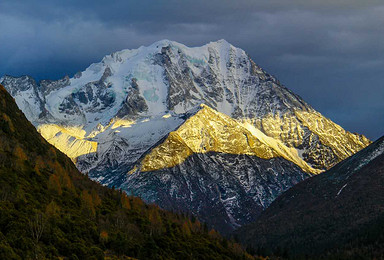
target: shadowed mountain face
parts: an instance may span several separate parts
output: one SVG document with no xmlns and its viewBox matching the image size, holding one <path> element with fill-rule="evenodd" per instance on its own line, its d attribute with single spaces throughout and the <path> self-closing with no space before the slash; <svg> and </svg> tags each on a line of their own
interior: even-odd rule
<svg viewBox="0 0 384 260">
<path fill-rule="evenodd" d="M 268 160 L 250 155 L 238 155 L 211 152 L 202 154 L 193 154 L 182 163 L 174 167 L 152 171 L 134 173 L 129 175 L 123 186 L 126 192 L 137 195 L 145 200 L 159 205 L 163 208 L 175 211 L 193 212 L 211 226 L 226 234 L 230 233 L 234 229 L 246 223 L 250 223 L 283 191 L 303 180 L 309 176 L 293 163 L 281 158 L 275 158 Z"/>
<path fill-rule="evenodd" d="M 103 259 L 104 257 L 138 259 L 180 259 L 192 256 L 202 259 L 252 259 L 239 245 L 222 239 L 218 233 L 213 230 L 209 232 L 198 220 L 164 211 L 153 205 L 148 205 L 136 197 L 129 197 L 120 191 L 110 189 L 90 180 L 78 171 L 70 159 L 47 142 L 41 136 L 18 108 L 13 99 L 0 84 L 0 255 L 0 259 Z"/>
<path fill-rule="evenodd" d="M 262 213 L 258 220 L 253 224 L 242 227 L 236 232 L 244 242 L 256 248 L 279 249 L 286 249 L 293 255 L 310 255 L 315 256 L 331 254 L 335 257 L 342 257 L 351 259 L 355 257 L 361 257 L 369 259 L 378 259 L 384 256 L 383 246 L 384 240 L 383 232 L 384 228 L 384 136 L 371 145 L 322 174 L 306 180 L 293 187 L 276 199 L 268 209 Z"/>
<path fill-rule="evenodd" d="M 222 40 L 199 47 L 191 48 L 176 42 L 165 40 L 133 50 L 125 50 L 111 54 L 71 78 L 67 77 L 57 81 L 42 81 L 38 83 L 26 76 L 18 78 L 4 76 L 0 80 L 15 99 L 18 105 L 46 140 L 68 155 L 76 164 L 79 170 L 105 185 L 118 187 L 130 193 L 135 193 L 140 178 L 141 186 L 140 195 L 147 200 L 168 208 L 183 208 L 172 196 L 189 194 L 191 201 L 201 200 L 203 194 L 194 193 L 190 174 L 200 167 L 200 175 L 232 174 L 238 189 L 231 188 L 224 182 L 225 178 L 212 178 L 204 185 L 221 187 L 211 199 L 222 208 L 217 216 L 226 226 L 218 227 L 226 230 L 242 225 L 252 219 L 240 199 L 245 201 L 252 200 L 257 209 L 264 209 L 279 194 L 300 180 L 329 168 L 368 145 L 370 141 L 362 135 L 349 133 L 316 111 L 304 101 L 285 87 L 275 78 L 256 65 L 244 51 Z M 181 168 L 179 179 L 185 179 L 188 191 L 176 191 L 171 188 L 162 200 L 154 199 L 152 185 L 145 186 L 145 182 L 140 173 L 153 172 L 163 176 Z M 264 163 L 255 171 L 248 172 L 246 168 L 220 161 L 227 155 L 229 159 L 237 156 L 237 161 L 270 160 L 271 167 Z M 205 219 L 209 219 L 195 205 L 187 210 Z M 225 154 L 223 158 L 211 160 L 203 154 L 210 152 L 214 154 Z M 220 199 L 237 192 L 244 195 L 234 196 L 232 200 L 224 201 Z M 212 168 L 221 169 L 219 173 L 203 172 Z M 209 208 L 211 202 L 206 201 L 200 208 Z M 200 165 L 196 164 L 196 158 L 204 159 Z M 244 181 L 240 176 L 249 176 L 250 181 Z M 279 163 L 290 166 L 284 170 Z M 193 163 L 185 164 L 190 156 Z M 231 212 L 239 212 L 235 218 Z M 169 201 L 176 201 L 170 206 Z M 156 187 L 165 183 L 159 182 Z"/>
</svg>

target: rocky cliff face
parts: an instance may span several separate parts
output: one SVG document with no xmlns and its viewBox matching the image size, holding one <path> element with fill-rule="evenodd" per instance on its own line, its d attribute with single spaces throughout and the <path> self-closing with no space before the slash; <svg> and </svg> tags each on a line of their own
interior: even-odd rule
<svg viewBox="0 0 384 260">
<path fill-rule="evenodd" d="M 76 74 L 73 78 L 66 78 L 56 81 L 43 81 L 38 84 L 29 77 L 14 78 L 9 76 L 2 77 L 0 81 L 12 95 L 27 117 L 47 140 L 72 158 L 80 170 L 101 183 L 131 191 L 136 186 L 130 184 L 135 176 L 142 178 L 140 172 L 154 172 L 156 176 L 167 169 L 174 171 L 179 165 L 184 167 L 189 158 L 207 158 L 205 153 L 224 154 L 267 160 L 278 158 L 289 164 L 294 164 L 289 173 L 295 168 L 296 175 L 285 182 L 290 183 L 327 169 L 361 149 L 371 142 L 363 136 L 349 133 L 316 111 L 299 97 L 286 88 L 276 79 L 254 63 L 244 51 L 222 40 L 199 47 L 191 48 L 175 42 L 164 40 L 133 50 L 125 50 L 108 55 L 99 63 L 93 64 L 84 71 Z M 191 118 L 200 118 L 195 116 L 200 104 L 204 104 L 211 109 L 207 118 L 199 122 L 207 127 L 195 127 L 187 122 Z M 277 185 L 276 195 L 289 187 L 280 184 L 280 178 L 272 180 L 268 185 Z M 244 174 L 245 168 L 240 171 L 231 164 L 225 164 L 226 171 L 232 174 Z M 232 226 L 240 225 L 248 219 L 227 221 L 231 217 L 226 213 L 222 217 Z M 274 197 L 267 196 L 267 191 L 259 205 L 263 209 Z M 173 133 L 182 128 L 185 135 L 175 141 Z M 232 121 L 232 127 L 227 128 L 216 120 Z M 249 189 L 248 195 L 261 188 L 254 183 Z M 237 206 L 235 202 L 232 207 L 234 211 L 246 207 Z M 210 163 L 216 163 L 218 169 L 223 165 L 218 160 Z M 277 166 L 270 171 L 281 175 L 283 171 L 276 172 Z M 182 171 L 184 175 L 188 177 L 189 171 Z M 168 191 L 169 202 L 173 192 Z M 259 172 L 269 171 L 262 167 Z M 142 192 L 142 197 L 151 198 Z M 216 132 L 218 125 L 223 128 Z M 191 206 L 193 212 L 199 212 Z M 167 205 L 157 200 L 160 205 Z"/>
</svg>

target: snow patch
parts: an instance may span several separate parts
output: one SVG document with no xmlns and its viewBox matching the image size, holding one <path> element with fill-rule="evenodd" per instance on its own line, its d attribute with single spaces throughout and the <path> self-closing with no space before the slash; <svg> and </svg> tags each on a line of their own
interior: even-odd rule
<svg viewBox="0 0 384 260">
<path fill-rule="evenodd" d="M 338 192 L 336 196 L 337 198 L 339 196 L 342 191 L 347 185 L 348 184 L 343 185 L 342 187 Z"/>
</svg>

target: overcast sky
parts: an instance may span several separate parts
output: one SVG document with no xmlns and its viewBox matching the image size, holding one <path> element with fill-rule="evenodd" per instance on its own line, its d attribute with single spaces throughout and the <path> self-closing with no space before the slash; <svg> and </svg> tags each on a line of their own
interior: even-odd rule
<svg viewBox="0 0 384 260">
<path fill-rule="evenodd" d="M 0 0 L 0 76 L 6 74 L 15 76 L 27 74 L 39 79 L 57 79 L 84 69 L 94 62 L 98 62 L 105 55 L 118 50 L 148 45 L 162 39 L 174 40 L 189 46 L 199 46 L 211 41 L 224 39 L 249 53 L 256 63 L 278 78 L 286 86 L 301 96 L 316 109 L 349 131 L 361 133 L 374 140 L 384 134 L 384 1 L 354 0 L 289 0 L 238 0 L 234 1 L 218 0 L 145 0 L 111 1 L 91 0 L 87 1 L 75 0 Z"/>
</svg>

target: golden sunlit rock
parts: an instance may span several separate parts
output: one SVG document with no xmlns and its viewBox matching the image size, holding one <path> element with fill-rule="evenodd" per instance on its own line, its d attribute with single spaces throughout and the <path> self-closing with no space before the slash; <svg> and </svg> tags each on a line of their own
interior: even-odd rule
<svg viewBox="0 0 384 260">
<path fill-rule="evenodd" d="M 148 154 L 144 158 L 141 163 L 141 171 L 152 171 L 160 169 L 173 167 L 183 162 L 186 158 L 194 153 L 216 152 L 232 154 L 245 154 L 255 156 L 264 159 L 269 159 L 277 157 L 282 157 L 294 163 L 307 172 L 314 173 L 319 173 L 320 171 L 312 168 L 298 156 L 296 149 L 286 147 L 283 143 L 279 141 L 267 136 L 247 122 L 240 122 L 214 110 L 205 105 L 201 105 L 201 109 L 175 131 L 170 133 L 164 142 L 155 148 Z"/>
<path fill-rule="evenodd" d="M 86 132 L 82 128 L 72 127 L 63 127 L 53 124 L 45 124 L 38 127 L 38 131 L 46 140 L 57 148 L 64 153 L 74 161 L 79 156 L 96 152 L 98 146 L 97 142 L 89 141 L 85 139 Z"/>
<path fill-rule="evenodd" d="M 314 163 L 313 167 L 319 166 L 328 169 L 340 161 L 345 159 L 369 145 L 372 142 L 363 135 L 354 134 L 344 130 L 344 129 L 319 113 L 315 111 L 309 112 L 295 109 L 294 114 L 288 113 L 281 116 L 277 114 L 267 116 L 252 122 L 258 129 L 261 129 L 267 135 L 281 141 L 288 147 L 297 148 L 302 146 L 305 141 L 318 143 L 316 139 L 318 138 L 321 143 L 329 148 L 332 151 L 326 151 L 327 156 L 321 157 L 321 149 L 316 149 L 308 154 L 306 161 L 310 160 Z M 335 160 L 324 160 L 330 158 L 330 152 L 335 155 Z M 307 144 L 303 146 L 309 146 Z"/>
</svg>

